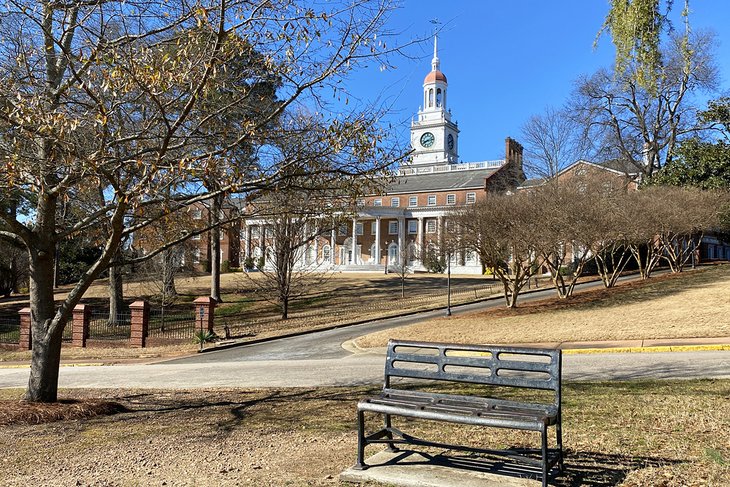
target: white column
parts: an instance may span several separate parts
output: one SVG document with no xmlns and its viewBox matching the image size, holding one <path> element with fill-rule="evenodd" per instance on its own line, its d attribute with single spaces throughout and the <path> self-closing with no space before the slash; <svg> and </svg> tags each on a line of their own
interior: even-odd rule
<svg viewBox="0 0 730 487">
<path fill-rule="evenodd" d="M 402 217 L 398 217 L 398 256 L 397 261 L 400 266 L 404 264 L 403 260 L 403 256 L 404 252 L 403 252 L 405 240 L 404 236 L 405 226 L 405 217 L 400 216 Z"/>
<path fill-rule="evenodd" d="M 252 254 L 252 226 L 248 223 L 246 223 L 246 234 L 245 253 L 245 257 L 247 258 L 252 257 L 251 252 Z"/>
<path fill-rule="evenodd" d="M 317 225 L 315 231 L 316 236 L 314 238 L 314 249 L 315 263 L 318 264 L 321 262 L 319 255 L 319 239 L 320 229 L 319 225 Z"/>
<path fill-rule="evenodd" d="M 421 265 L 423 261 L 423 255 L 425 251 L 424 244 L 424 221 L 423 217 L 419 217 L 418 220 L 417 240 L 418 258 L 417 260 Z"/>
<path fill-rule="evenodd" d="M 261 255 L 264 256 L 265 254 L 265 245 L 266 231 L 266 227 L 264 224 L 260 224 L 259 227 L 259 244 L 261 251 Z"/>
<path fill-rule="evenodd" d="M 336 262 L 335 252 L 336 242 L 336 232 L 337 230 L 333 224 L 333 227 L 331 231 L 330 242 L 330 260 L 331 264 L 335 264 Z"/>
<path fill-rule="evenodd" d="M 353 217 L 352 224 L 352 244 L 351 249 L 352 257 L 350 263 L 352 265 L 357 265 L 357 256 L 356 252 L 357 246 L 357 235 L 356 231 L 357 223 L 357 219 Z"/>
<path fill-rule="evenodd" d="M 381 218 L 379 215 L 376 219 L 375 241 L 375 245 L 374 254 L 375 252 L 374 261 L 377 266 L 380 262 L 380 251 L 381 253 L 380 244 L 380 234 Z"/>
<path fill-rule="evenodd" d="M 437 237 L 438 245 L 440 250 L 440 254 L 443 255 L 444 252 L 443 247 L 444 242 L 443 240 L 444 236 L 443 221 L 443 217 L 438 215 L 437 220 Z"/>
</svg>

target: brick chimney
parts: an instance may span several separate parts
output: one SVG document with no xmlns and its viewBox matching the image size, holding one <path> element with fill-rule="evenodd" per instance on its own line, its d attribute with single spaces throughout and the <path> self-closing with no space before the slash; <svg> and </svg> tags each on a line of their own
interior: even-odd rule
<svg viewBox="0 0 730 487">
<path fill-rule="evenodd" d="M 505 140 L 505 165 L 512 165 L 511 170 L 514 176 L 513 185 L 518 186 L 526 179 L 524 174 L 523 165 L 523 146 L 514 139 L 507 137 Z"/>
</svg>

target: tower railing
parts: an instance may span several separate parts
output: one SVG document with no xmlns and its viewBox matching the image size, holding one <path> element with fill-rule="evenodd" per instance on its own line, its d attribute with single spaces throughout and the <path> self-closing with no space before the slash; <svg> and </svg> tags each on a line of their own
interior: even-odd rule
<svg viewBox="0 0 730 487">
<path fill-rule="evenodd" d="M 398 175 L 403 176 L 409 175 L 438 173 L 484 169 L 499 168 L 505 164 L 505 159 L 493 160 L 454 164 L 444 164 L 421 167 L 404 167 L 399 169 Z"/>
</svg>

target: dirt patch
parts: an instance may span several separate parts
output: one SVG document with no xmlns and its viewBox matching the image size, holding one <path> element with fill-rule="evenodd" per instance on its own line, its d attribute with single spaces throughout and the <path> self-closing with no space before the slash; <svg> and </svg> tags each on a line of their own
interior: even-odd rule
<svg viewBox="0 0 730 487">
<path fill-rule="evenodd" d="M 467 343 L 522 343 L 677 338 L 717 337 L 730 336 L 730 302 L 726 299 L 730 291 L 730 266 L 716 266 L 700 270 L 674 275 L 657 276 L 646 281 L 631 281 L 612 289 L 600 289 L 580 292 L 568 300 L 554 298 L 520 305 L 517 309 L 493 309 L 452 317 L 446 321 L 442 318 L 376 333 L 359 338 L 356 343 L 363 348 L 386 346 L 388 338 Z"/>
<path fill-rule="evenodd" d="M 101 396 L 123 405 L 129 411 L 113 415 L 35 425 L 0 425 L 0 447 L 5 452 L 0 472 L 4 485 L 95 485 L 135 486 L 140 485 L 197 486 L 338 486 L 337 474 L 354 463 L 356 448 L 355 403 L 375 390 L 368 388 L 325 388 L 321 389 L 176 391 L 94 390 L 62 390 L 67 399 L 84 400 Z M 725 413 L 730 391 L 730 380 L 566 384 L 563 390 L 564 428 L 568 474 L 555 485 L 635 486 L 644 485 L 682 486 L 721 485 L 730 477 L 730 417 Z M 538 437 L 531 433 L 418 421 L 398 421 L 395 425 L 405 431 L 423 437 L 499 448 L 507 446 L 535 447 Z M 21 391 L 0 390 L 0 398 L 14 399 Z M 373 454 L 380 448 L 373 445 L 366 453 Z"/>
</svg>

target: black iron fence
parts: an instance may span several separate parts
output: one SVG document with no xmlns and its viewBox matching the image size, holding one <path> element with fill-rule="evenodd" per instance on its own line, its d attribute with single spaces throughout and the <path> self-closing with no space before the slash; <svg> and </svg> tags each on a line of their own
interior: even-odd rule
<svg viewBox="0 0 730 487">
<path fill-rule="evenodd" d="M 129 340 L 131 333 L 131 312 L 127 309 L 121 311 L 112 317 L 109 310 L 99 309 L 92 309 L 89 319 L 89 339 L 108 340 Z"/>
<path fill-rule="evenodd" d="M 192 339 L 195 335 L 196 314 L 193 309 L 186 309 L 152 308 L 149 315 L 148 336 L 152 337 L 172 339 Z"/>
<path fill-rule="evenodd" d="M 7 316 L 0 316 L 0 343 L 5 344 L 19 344 L 20 328 L 20 323 L 19 316 L 5 315 Z"/>
</svg>

